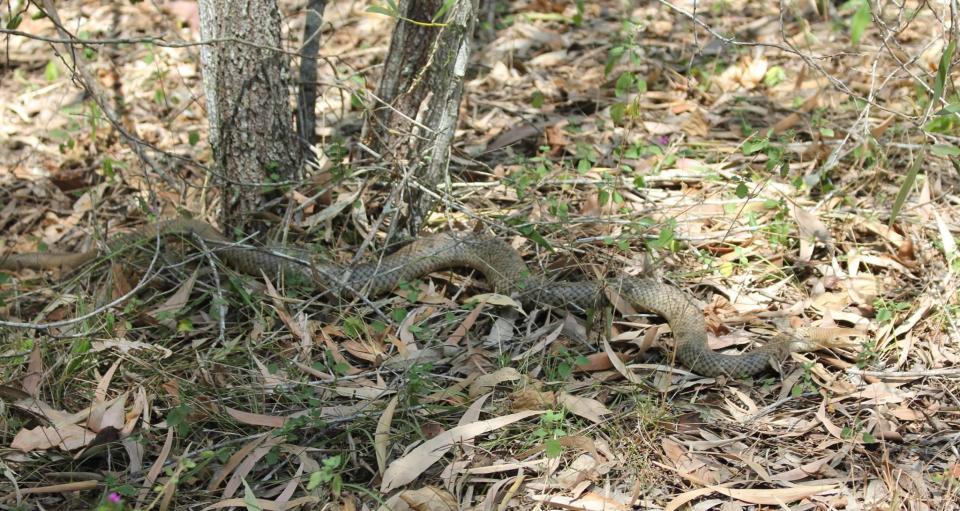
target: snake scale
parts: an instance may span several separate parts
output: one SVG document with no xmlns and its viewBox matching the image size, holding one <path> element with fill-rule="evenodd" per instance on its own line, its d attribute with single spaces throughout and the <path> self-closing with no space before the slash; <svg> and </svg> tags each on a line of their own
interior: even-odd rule
<svg viewBox="0 0 960 511">
<path fill-rule="evenodd" d="M 761 372 L 781 361 L 792 351 L 806 351 L 818 348 L 803 340 L 781 336 L 761 347 L 742 354 L 730 355 L 715 352 L 708 347 L 706 325 L 702 313 L 688 295 L 671 285 L 648 278 L 624 277 L 582 281 L 553 281 L 531 274 L 519 253 L 502 239 L 481 234 L 450 232 L 426 236 L 377 261 L 354 265 L 348 270 L 332 264 L 306 264 L 269 252 L 235 244 L 212 226 L 199 220 L 175 219 L 150 224 L 134 232 L 113 237 L 106 244 L 108 254 L 130 245 L 169 235 L 196 236 L 212 245 L 218 257 L 238 271 L 255 276 L 283 273 L 338 296 L 350 296 L 362 293 L 373 296 L 389 292 L 405 281 L 411 281 L 435 271 L 457 267 L 470 268 L 481 272 L 496 292 L 515 296 L 523 303 L 534 303 L 583 310 L 605 303 L 609 292 L 615 293 L 636 308 L 657 314 L 667 320 L 675 339 L 677 359 L 691 371 L 706 376 L 747 377 Z M 29 253 L 0 256 L 0 269 L 72 269 L 95 259 L 103 253 L 95 248 L 81 253 Z"/>
</svg>

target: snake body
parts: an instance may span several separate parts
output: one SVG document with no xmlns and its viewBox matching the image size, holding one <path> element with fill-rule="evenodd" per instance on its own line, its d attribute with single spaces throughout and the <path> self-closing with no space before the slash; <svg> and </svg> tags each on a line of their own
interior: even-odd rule
<svg viewBox="0 0 960 511">
<path fill-rule="evenodd" d="M 211 244 L 218 257 L 237 270 L 254 276 L 280 274 L 299 279 L 319 290 L 330 291 L 334 296 L 379 295 L 391 291 L 402 282 L 411 281 L 435 271 L 457 267 L 471 268 L 481 272 L 495 292 L 518 297 L 520 301 L 583 310 L 605 304 L 609 293 L 614 293 L 635 307 L 662 316 L 670 325 L 675 341 L 677 359 L 691 371 L 706 376 L 748 377 L 764 371 L 785 358 L 790 352 L 809 349 L 788 338 L 777 338 L 764 346 L 742 354 L 730 355 L 715 352 L 708 347 L 706 326 L 702 313 L 687 294 L 668 284 L 648 278 L 625 277 L 580 281 L 554 281 L 532 274 L 518 252 L 502 239 L 481 234 L 450 232 L 426 236 L 377 261 L 358 264 L 347 269 L 331 264 L 307 264 L 266 251 L 234 244 L 210 224 L 193 219 L 176 219 L 151 224 L 131 233 L 113 237 L 105 244 L 109 252 L 169 235 L 196 236 Z M 102 256 L 101 250 L 92 249 L 81 253 L 29 253 L 0 256 L 0 269 L 71 269 Z"/>
</svg>

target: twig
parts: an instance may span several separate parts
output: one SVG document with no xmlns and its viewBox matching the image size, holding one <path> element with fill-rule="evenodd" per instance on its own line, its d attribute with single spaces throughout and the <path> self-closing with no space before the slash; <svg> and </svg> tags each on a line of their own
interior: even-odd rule
<svg viewBox="0 0 960 511">
<path fill-rule="evenodd" d="M 884 371 L 864 370 L 854 367 L 849 367 L 846 372 L 855 375 L 876 377 L 882 379 L 911 379 L 931 377 L 946 377 L 951 378 L 956 377 L 960 377 L 960 368 L 954 368 L 932 369 L 909 371 Z"/>
<path fill-rule="evenodd" d="M 153 271 L 160 254 L 160 234 L 158 231 L 156 240 L 157 244 L 153 253 L 153 257 L 147 270 L 142 279 L 129 291 L 120 297 L 103 306 L 99 307 L 88 313 L 74 318 L 58 321 L 46 323 L 16 322 L 0 320 L 0 326 L 15 328 L 26 328 L 40 330 L 70 326 L 86 320 L 90 318 L 98 315 L 104 311 L 123 303 L 146 286 L 156 275 Z"/>
<path fill-rule="evenodd" d="M 201 236 L 195 234 L 194 237 L 200 246 L 213 274 L 215 299 L 217 308 L 218 322 L 218 344 L 222 347 L 225 343 L 226 330 L 225 319 L 227 312 L 226 303 L 223 297 L 222 289 L 220 283 L 220 278 L 216 262 L 211 251 Z"/>
</svg>

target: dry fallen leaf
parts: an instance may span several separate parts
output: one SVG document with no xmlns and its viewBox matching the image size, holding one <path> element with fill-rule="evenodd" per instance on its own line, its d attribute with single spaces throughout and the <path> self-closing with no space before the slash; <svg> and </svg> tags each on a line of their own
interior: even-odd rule
<svg viewBox="0 0 960 511">
<path fill-rule="evenodd" d="M 374 448 L 377 464 L 379 474 L 383 474 L 386 466 L 388 445 L 387 444 L 390 438 L 390 429 L 398 401 L 398 397 L 394 396 L 388 403 L 378 420 L 374 436 Z"/>
<path fill-rule="evenodd" d="M 469 397 L 474 398 L 488 391 L 494 387 L 506 381 L 516 381 L 521 379 L 520 373 L 515 369 L 511 367 L 504 367 L 494 372 L 477 377 L 471 385 L 469 391 Z"/>
<path fill-rule="evenodd" d="M 239 422 L 244 424 L 256 426 L 262 426 L 274 428 L 278 428 L 283 426 L 287 419 L 286 417 L 282 417 L 255 413 L 238 410 L 228 407 L 224 407 L 224 410 L 232 417 Z"/>
<path fill-rule="evenodd" d="M 716 492 L 730 498 L 751 504 L 763 505 L 780 506 L 815 495 L 835 490 L 838 485 L 814 485 L 810 486 L 797 486 L 792 488 L 776 489 L 733 489 L 716 486 L 711 486 L 686 492 L 674 498 L 664 507 L 664 511 L 675 511 L 687 503 L 701 496 Z"/>
<path fill-rule="evenodd" d="M 566 409 L 575 414 L 597 424 L 604 423 L 603 416 L 613 413 L 601 403 L 594 399 L 576 396 L 561 391 L 557 396 L 557 402 L 565 407 Z"/>
<path fill-rule="evenodd" d="M 399 497 L 412 511 L 453 511 L 461 509 L 454 496 L 444 489 L 433 486 L 425 486 L 415 490 L 405 490 L 400 493 Z"/>
<path fill-rule="evenodd" d="M 38 426 L 31 429 L 21 429 L 12 440 L 10 447 L 25 452 L 30 452 L 38 450 L 45 450 L 55 446 L 66 451 L 74 450 L 85 446 L 95 439 L 97 433 L 74 424 L 65 424 L 57 427 L 49 426 Z"/>
<path fill-rule="evenodd" d="M 588 511 L 613 511 L 626 510 L 631 508 L 627 504 L 598 494 L 593 492 L 589 492 L 577 498 L 560 495 L 545 495 L 538 493 L 532 493 L 527 496 L 532 500 L 560 508 L 565 509 Z"/>
<path fill-rule="evenodd" d="M 503 427 L 526 418 L 542 414 L 542 411 L 526 411 L 455 427 L 443 432 L 418 446 L 402 457 L 394 461 L 385 471 L 381 485 L 380 491 L 385 493 L 409 483 L 414 480 L 443 456 L 454 444 L 472 439 L 478 436 Z"/>
</svg>

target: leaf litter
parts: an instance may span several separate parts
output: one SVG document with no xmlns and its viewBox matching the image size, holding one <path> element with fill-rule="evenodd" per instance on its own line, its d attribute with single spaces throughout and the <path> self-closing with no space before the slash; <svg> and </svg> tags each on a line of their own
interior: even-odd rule
<svg viewBox="0 0 960 511">
<path fill-rule="evenodd" d="M 81 325 L 44 332 L 4 329 L 4 402 L 8 408 L 5 495 L 51 494 L 64 490 L 91 498 L 108 486 L 96 479 L 60 484 L 61 463 L 83 463 L 84 471 L 114 471 L 100 445 L 125 447 L 118 473 L 140 504 L 202 502 L 210 509 L 246 505 L 247 489 L 264 509 L 297 509 L 326 501 L 339 508 L 380 506 L 357 488 L 379 493 L 391 509 L 525 509 L 537 506 L 566 509 L 781 507 L 948 509 L 956 499 L 960 462 L 950 448 L 957 432 L 957 206 L 956 156 L 930 151 L 899 208 L 893 204 L 921 144 L 953 145 L 951 118 L 929 102 L 949 33 L 938 20 L 950 19 L 933 4 L 919 5 L 908 23 L 879 11 L 888 25 L 868 24 L 857 45 L 850 40 L 860 6 L 851 1 L 822 16 L 800 1 L 793 12 L 742 0 L 695 13 L 713 32 L 689 21 L 690 2 L 584 3 L 538 0 L 507 5 L 510 21 L 486 29 L 472 56 L 479 72 L 467 79 L 448 200 L 457 206 L 430 218 L 430 228 L 472 227 L 476 215 L 492 220 L 535 270 L 554 275 L 652 274 L 686 288 L 705 309 L 711 347 L 735 353 L 786 329 L 815 336 L 851 336 L 852 344 L 831 353 L 795 354 L 773 373 L 750 380 L 698 378 L 648 347 L 670 345 L 669 328 L 624 306 L 590 315 L 585 324 L 567 328 L 542 309 L 511 315 L 515 301 L 492 294 L 469 275 L 441 272 L 371 303 L 321 305 L 274 282 L 234 275 L 213 283 L 207 263 L 171 264 L 131 302 Z M 141 200 L 163 217 L 185 210 L 209 218 L 215 194 L 201 192 L 204 176 L 187 168 L 157 181 L 107 128 L 77 122 L 91 111 L 45 43 L 11 36 L 6 58 L 19 78 L 0 82 L 4 152 L 0 152 L 0 254 L 46 249 L 82 250 L 142 219 Z M 126 116 L 152 145 L 209 164 L 196 50 L 132 44 L 121 53 L 106 47 L 89 64 L 132 108 Z M 147 264 L 133 253 L 113 263 L 64 275 L 27 272 L 0 276 L 0 319 L 64 320 L 130 291 Z M 348 262 L 358 247 L 337 231 L 370 232 L 383 197 L 351 174 L 325 190 L 297 189 L 288 198 L 302 208 L 290 225 L 324 242 L 326 258 Z M 329 2 L 321 52 L 374 84 L 392 21 L 348 2 Z M 175 24 L 195 15 L 179 6 L 175 19 L 142 2 L 110 8 L 66 1 L 60 15 L 93 36 L 151 34 L 160 26 L 186 39 L 196 30 Z M 334 126 L 362 120 L 340 87 L 356 87 L 328 69 L 320 101 L 326 137 L 337 135 Z M 220 340 L 213 287 L 221 285 L 231 301 L 227 329 Z M 24 17 L 20 31 L 54 36 L 47 20 Z M 725 45 L 720 35 L 774 46 Z M 288 36 L 296 39 L 303 16 L 293 15 Z M 173 177 L 195 185 L 176 190 Z"/>
</svg>

